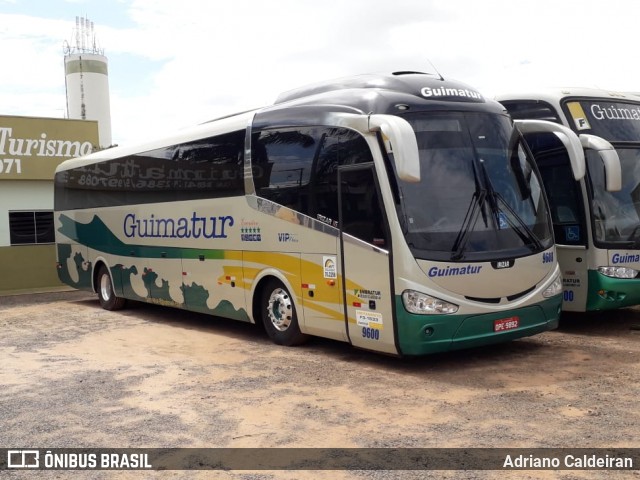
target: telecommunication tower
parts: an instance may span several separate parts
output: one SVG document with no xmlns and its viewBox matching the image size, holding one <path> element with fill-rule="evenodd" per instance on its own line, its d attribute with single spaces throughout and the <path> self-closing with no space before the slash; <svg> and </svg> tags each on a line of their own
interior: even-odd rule
<svg viewBox="0 0 640 480">
<path fill-rule="evenodd" d="M 67 110 L 67 117 L 73 119 L 94 120 L 98 121 L 100 147 L 106 148 L 112 145 L 110 106 L 108 75 L 108 62 L 103 49 L 98 46 L 94 30 L 94 23 L 87 18 L 76 16 L 76 22 L 72 42 L 64 41 L 65 84 L 66 88 Z"/>
</svg>

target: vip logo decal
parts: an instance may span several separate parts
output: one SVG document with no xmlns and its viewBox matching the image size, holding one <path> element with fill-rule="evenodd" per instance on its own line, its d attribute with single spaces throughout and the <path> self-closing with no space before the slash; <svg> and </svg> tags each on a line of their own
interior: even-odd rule
<svg viewBox="0 0 640 480">
<path fill-rule="evenodd" d="M 278 240 L 279 242 L 283 242 L 298 243 L 299 241 L 298 236 L 297 234 L 287 233 L 278 233 Z"/>
</svg>

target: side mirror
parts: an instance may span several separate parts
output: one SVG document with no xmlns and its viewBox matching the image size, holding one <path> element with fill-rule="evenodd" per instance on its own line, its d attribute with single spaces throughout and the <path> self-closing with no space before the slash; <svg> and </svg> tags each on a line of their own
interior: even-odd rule
<svg viewBox="0 0 640 480">
<path fill-rule="evenodd" d="M 380 114 L 369 116 L 369 132 L 381 131 L 388 153 L 393 153 L 398 177 L 403 181 L 415 183 L 419 182 L 421 173 L 420 170 L 419 151 L 415 132 L 409 123 L 401 117 Z"/>
<path fill-rule="evenodd" d="M 352 128 L 363 133 L 381 131 L 386 151 L 393 154 L 398 178 L 406 182 L 415 183 L 419 182 L 421 177 L 418 145 L 415 133 L 410 124 L 402 118 L 394 115 L 380 114 L 360 115 L 340 112 L 331 115 L 330 120 L 333 124 Z"/>
<path fill-rule="evenodd" d="M 576 180 L 582 179 L 585 175 L 586 170 L 583 146 L 578 136 L 569 128 L 556 123 L 542 120 L 513 120 L 518 128 L 523 134 L 532 133 L 539 133 L 543 132 L 554 133 L 564 145 L 568 152 L 574 178 Z"/>
<path fill-rule="evenodd" d="M 581 134 L 579 138 L 583 147 L 597 151 L 603 162 L 605 170 L 605 185 L 606 191 L 611 192 L 620 191 L 622 187 L 622 176 L 620 160 L 617 152 L 613 146 L 606 140 L 595 135 Z"/>
</svg>

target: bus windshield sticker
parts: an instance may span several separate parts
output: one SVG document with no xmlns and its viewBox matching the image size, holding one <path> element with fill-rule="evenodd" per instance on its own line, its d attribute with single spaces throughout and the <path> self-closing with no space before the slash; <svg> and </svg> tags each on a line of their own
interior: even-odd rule
<svg viewBox="0 0 640 480">
<path fill-rule="evenodd" d="M 498 212 L 498 217 L 499 229 L 503 230 L 509 228 L 509 226 L 506 215 L 502 212 Z"/>
<path fill-rule="evenodd" d="M 592 129 L 587 119 L 587 117 L 580 103 L 578 102 L 569 102 L 567 105 L 570 112 L 572 116 L 577 130 L 587 130 Z"/>
</svg>

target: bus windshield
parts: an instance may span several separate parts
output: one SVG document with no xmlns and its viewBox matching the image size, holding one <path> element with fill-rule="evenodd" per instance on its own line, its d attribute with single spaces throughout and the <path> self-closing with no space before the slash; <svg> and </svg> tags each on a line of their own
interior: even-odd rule
<svg viewBox="0 0 640 480">
<path fill-rule="evenodd" d="M 605 188 L 605 176 L 604 165 L 597 152 L 586 150 L 586 157 L 590 182 L 590 196 L 594 225 L 594 240 L 600 247 L 627 247 L 638 248 L 640 244 L 640 148 L 632 148 L 614 145 L 619 156 L 622 170 L 622 189 L 617 192 L 607 192 Z"/>
<path fill-rule="evenodd" d="M 420 153 L 421 181 L 417 183 L 398 182 L 401 192 L 401 213 L 406 239 L 415 257 L 420 259 L 452 261 L 490 261 L 531 254 L 552 247 L 553 239 L 546 201 L 537 172 L 520 136 L 507 116 L 487 113 L 449 112 L 412 114 L 405 117 L 415 130 Z"/>
<path fill-rule="evenodd" d="M 565 112 L 572 121 L 576 133 L 587 133 L 601 137 L 611 142 L 635 142 L 640 136 L 640 104 L 629 102 L 615 102 L 605 99 L 581 100 L 570 99 L 564 103 Z"/>
</svg>

